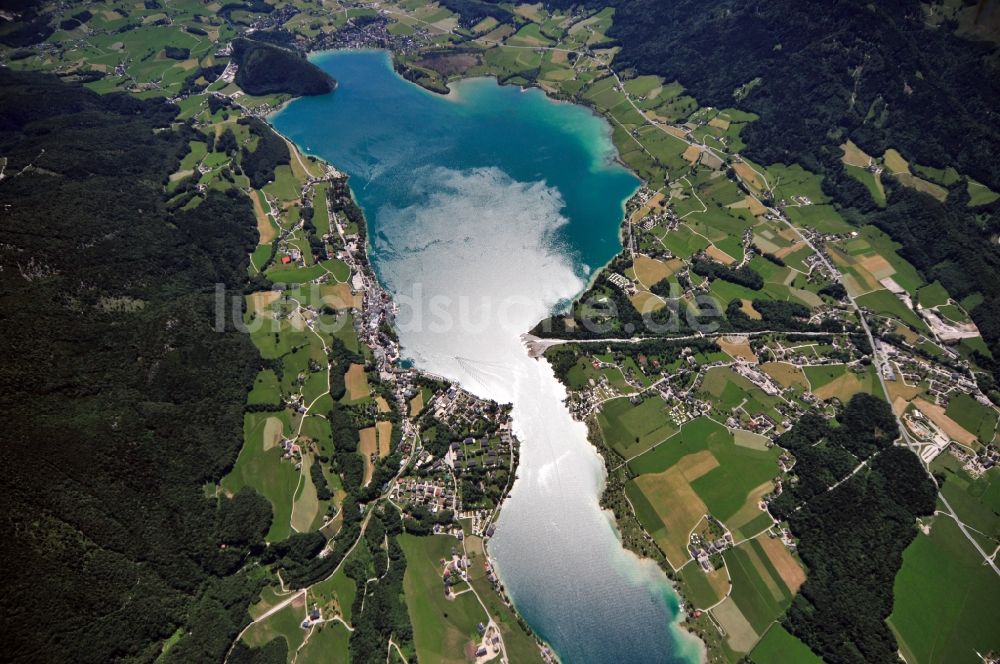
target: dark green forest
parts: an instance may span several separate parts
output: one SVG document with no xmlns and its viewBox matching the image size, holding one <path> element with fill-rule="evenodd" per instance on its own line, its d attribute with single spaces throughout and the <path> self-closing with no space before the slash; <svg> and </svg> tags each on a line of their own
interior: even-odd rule
<svg viewBox="0 0 1000 664">
<path fill-rule="evenodd" d="M 243 403 L 261 360 L 246 334 L 213 331 L 215 283 L 239 294 L 244 286 L 247 255 L 257 241 L 252 210 L 245 196 L 213 193 L 190 211 L 168 211 L 162 185 L 189 147 L 190 129 L 169 130 L 176 107 L 115 94 L 103 97 L 44 75 L 0 72 L 0 152 L 9 159 L 0 189 L 0 331 L 6 360 L 0 366 L 0 405 L 6 421 L 2 444 L 3 557 L 7 581 L 2 603 L 6 661 L 89 662 L 156 658 L 162 641 L 181 626 L 188 633 L 170 653 L 175 661 L 219 660 L 246 617 L 246 607 L 259 588 L 239 570 L 270 524 L 270 505 L 254 493 L 239 494 L 232 502 L 205 497 L 204 486 L 213 484 L 230 468 L 242 443 Z"/>
<path fill-rule="evenodd" d="M 937 489 L 914 453 L 892 444 L 899 432 L 889 405 L 877 397 L 861 393 L 854 396 L 833 425 L 819 415 L 808 414 L 776 441 L 796 456 L 792 472 L 796 478 L 770 505 L 771 512 L 779 519 L 787 519 L 793 535 L 798 539 L 798 550 L 808 569 L 807 579 L 781 622 L 830 664 L 855 664 L 895 661 L 898 646 L 885 621 L 893 609 L 893 581 L 902 564 L 902 553 L 917 534 L 915 518 L 933 513 Z M 869 460 L 869 465 L 851 475 L 862 460 Z"/>
<path fill-rule="evenodd" d="M 232 59 L 239 65 L 235 81 L 243 90 L 252 95 L 264 95 L 278 93 L 286 93 L 295 96 L 323 95 L 336 88 L 336 81 L 321 69 L 311 63 L 300 53 L 263 42 L 242 38 L 233 41 Z"/>
</svg>

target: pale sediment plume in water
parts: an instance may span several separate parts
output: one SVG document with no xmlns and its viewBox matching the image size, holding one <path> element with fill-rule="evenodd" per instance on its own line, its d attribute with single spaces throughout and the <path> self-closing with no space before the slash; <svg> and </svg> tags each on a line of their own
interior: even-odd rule
<svg viewBox="0 0 1000 664">
<path fill-rule="evenodd" d="M 603 265 L 620 247 L 617 240 L 622 201 L 634 191 L 637 180 L 611 161 L 607 125 L 583 108 L 550 102 L 536 91 L 525 93 L 481 80 L 459 83 L 460 93 L 446 100 L 420 90 L 393 74 L 384 53 L 325 54 L 316 60 L 342 83 L 334 95 L 295 101 L 273 120 L 281 131 L 346 171 L 369 222 L 372 260 L 378 274 L 403 307 L 398 329 L 404 351 L 423 369 L 455 378 L 471 391 L 514 404 L 514 424 L 522 443 L 519 476 L 489 548 L 518 610 L 567 663 L 695 662 L 702 656 L 698 642 L 675 626 L 677 599 L 660 569 L 624 550 L 598 500 L 604 477 L 602 461 L 586 438 L 586 426 L 573 420 L 563 403 L 566 393 L 547 363 L 530 359 L 518 337 L 557 304 L 583 289 L 589 265 Z"/>
</svg>

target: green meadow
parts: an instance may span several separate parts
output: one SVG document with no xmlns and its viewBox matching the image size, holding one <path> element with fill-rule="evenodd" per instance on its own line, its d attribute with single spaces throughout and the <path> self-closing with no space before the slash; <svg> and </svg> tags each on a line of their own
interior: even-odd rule
<svg viewBox="0 0 1000 664">
<path fill-rule="evenodd" d="M 273 417 L 283 421 L 285 434 L 290 433 L 286 413 L 266 413 L 247 413 L 244 418 L 244 443 L 233 469 L 221 482 L 224 491 L 234 493 L 245 486 L 251 486 L 271 503 L 273 512 L 272 523 L 265 539 L 270 542 L 286 539 L 291 533 L 291 518 L 293 497 L 299 482 L 299 474 L 290 462 L 282 459 L 283 450 L 278 444 L 265 451 L 264 436 L 267 420 Z"/>
<path fill-rule="evenodd" d="M 405 534 L 398 537 L 406 557 L 407 565 L 403 583 L 406 601 L 413 629 L 417 656 L 422 661 L 466 663 L 464 648 L 469 641 L 478 639 L 476 624 L 486 620 L 486 615 L 472 592 L 464 593 L 450 600 L 445 597 L 442 578 L 443 570 L 441 559 L 450 558 L 452 548 L 462 546 L 458 539 L 448 536 L 433 536 L 419 537 Z"/>
<path fill-rule="evenodd" d="M 757 541 L 750 541 L 728 550 L 723 554 L 733 583 L 733 589 L 731 597 L 758 634 L 762 634 L 772 622 L 781 616 L 791 603 L 793 597 Z"/>
<path fill-rule="evenodd" d="M 983 565 L 981 558 L 950 518 L 940 514 L 933 523 L 930 535 L 919 534 L 903 554 L 903 566 L 895 579 L 893 611 L 888 620 L 908 661 L 930 664 L 980 664 L 982 660 L 977 654 L 1000 650 L 1000 614 L 995 606 L 1000 593 L 1000 579 L 990 568 Z"/>
<path fill-rule="evenodd" d="M 772 625 L 750 654 L 750 660 L 755 664 L 822 664 L 822 660 L 809 649 L 806 645 L 780 625 L 776 623 Z"/>
<path fill-rule="evenodd" d="M 650 396 L 637 406 L 632 405 L 628 398 L 615 399 L 604 404 L 598 418 L 606 443 L 624 457 L 629 458 L 668 438 L 676 432 L 677 428 L 667 414 L 665 403 L 658 396 Z"/>
</svg>

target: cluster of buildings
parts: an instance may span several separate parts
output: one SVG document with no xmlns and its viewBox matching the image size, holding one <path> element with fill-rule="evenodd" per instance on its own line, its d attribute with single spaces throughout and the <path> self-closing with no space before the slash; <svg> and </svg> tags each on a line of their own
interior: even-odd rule
<svg viewBox="0 0 1000 664">
<path fill-rule="evenodd" d="M 307 630 L 311 628 L 314 625 L 318 623 L 324 622 L 320 608 L 315 604 L 314 604 L 301 624 L 301 628 Z"/>
<path fill-rule="evenodd" d="M 455 385 L 451 385 L 444 392 L 436 394 L 427 405 L 433 413 L 435 418 L 457 430 L 470 429 L 473 423 L 480 419 L 484 419 L 493 422 L 501 412 L 494 402 L 483 400 Z"/>
<path fill-rule="evenodd" d="M 711 560 L 712 556 L 718 555 L 734 545 L 733 535 L 728 531 L 716 537 L 703 536 L 696 532 L 691 534 L 688 546 L 689 551 L 692 557 L 705 572 L 712 572 L 715 568 Z M 711 515 L 705 518 L 712 519 Z"/>
<path fill-rule="evenodd" d="M 489 469 L 504 465 L 509 457 L 514 439 L 505 431 L 499 438 L 491 438 L 487 436 L 482 436 L 477 439 L 472 437 L 467 437 L 461 441 L 455 441 L 451 443 L 443 462 L 453 469 L 460 472 L 464 470 Z"/>
<path fill-rule="evenodd" d="M 744 429 L 761 435 L 765 435 L 775 430 L 778 424 L 770 417 L 764 413 L 760 413 L 756 415 L 751 415 L 745 412 L 745 418 L 739 419 L 735 415 L 728 417 L 725 423 L 727 427 L 734 429 Z"/>
<path fill-rule="evenodd" d="M 389 31 L 388 11 L 378 7 L 376 3 L 355 3 L 352 8 L 377 10 L 377 17 L 367 16 L 361 21 L 350 17 L 346 24 L 331 33 L 324 33 L 317 36 L 309 46 L 309 50 L 354 49 L 383 49 L 402 54 L 414 52 L 431 41 L 431 34 L 422 27 L 414 26 L 414 32 L 408 35 L 396 34 Z"/>
<path fill-rule="evenodd" d="M 460 518 L 467 519 L 471 522 L 471 532 L 475 535 L 485 538 L 492 537 L 495 532 L 495 523 L 494 525 L 495 510 L 477 509 L 460 513 Z"/>
<path fill-rule="evenodd" d="M 751 365 L 741 358 L 737 358 L 736 362 L 732 366 L 734 371 L 748 380 L 765 393 L 770 396 L 780 396 L 784 389 L 769 376 L 755 367 Z"/>
<path fill-rule="evenodd" d="M 277 5 L 272 11 L 257 18 L 250 24 L 250 28 L 246 32 L 247 35 L 251 35 L 257 31 L 263 31 L 273 29 L 283 29 L 284 24 L 300 13 L 300 10 L 291 4 Z"/>
<path fill-rule="evenodd" d="M 1000 464 L 1000 451 L 992 445 L 987 446 L 977 454 L 973 454 L 967 449 L 957 445 L 952 444 L 948 449 L 949 453 L 958 459 L 963 463 L 963 469 L 974 479 L 978 479 L 988 471 Z"/>
<path fill-rule="evenodd" d="M 442 478 L 426 478 L 404 477 L 397 480 L 391 490 L 390 497 L 397 503 L 403 505 L 421 505 L 427 507 L 429 511 L 433 513 L 449 510 L 458 513 L 461 509 L 461 499 L 454 488 L 454 484 Z"/>
<path fill-rule="evenodd" d="M 488 626 L 481 623 L 477 623 L 477 632 L 480 636 L 481 640 L 477 647 L 475 654 L 477 664 L 481 664 L 494 658 L 502 653 L 500 634 L 497 626 L 491 621 Z"/>
<path fill-rule="evenodd" d="M 632 281 L 620 273 L 610 272 L 607 275 L 607 280 L 612 284 L 620 289 L 628 295 L 634 295 L 637 291 L 636 287 Z"/>
<path fill-rule="evenodd" d="M 453 547 L 451 559 L 441 561 L 444 567 L 442 578 L 445 596 L 452 597 L 455 593 L 452 587 L 464 583 L 468 583 L 468 570 L 471 564 L 465 555 L 460 556 Z"/>
<path fill-rule="evenodd" d="M 968 368 L 967 364 L 946 348 L 942 348 L 948 360 L 948 364 L 942 364 L 908 352 L 896 346 L 876 339 L 876 345 L 880 358 L 885 358 L 884 363 L 892 374 L 892 378 L 885 376 L 887 380 L 895 380 L 897 376 L 906 384 L 911 385 L 926 383 L 928 395 L 941 405 L 946 405 L 953 395 L 962 393 L 971 395 L 984 405 L 991 406 L 989 399 L 980 391 Z"/>
<path fill-rule="evenodd" d="M 951 442 L 950 438 L 935 424 L 931 421 L 918 410 L 910 408 L 902 417 L 903 423 L 906 428 L 917 440 L 918 454 L 924 462 L 928 463 L 949 446 Z"/>
</svg>

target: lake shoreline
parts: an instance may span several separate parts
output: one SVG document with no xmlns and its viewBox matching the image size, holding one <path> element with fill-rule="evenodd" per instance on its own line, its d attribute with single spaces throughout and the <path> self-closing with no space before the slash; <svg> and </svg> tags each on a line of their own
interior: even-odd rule
<svg viewBox="0 0 1000 664">
<path fill-rule="evenodd" d="M 627 203 L 642 185 L 642 181 L 629 171 L 622 168 L 634 182 L 626 191 L 620 193 L 614 206 L 617 212 L 613 217 L 618 220 L 615 224 L 614 236 L 616 241 L 616 247 L 613 251 L 605 253 L 606 258 L 596 261 L 589 261 L 585 259 L 586 254 L 574 254 L 573 262 L 587 267 L 582 273 L 577 273 L 581 281 L 573 286 L 576 295 L 569 297 L 570 301 L 586 290 L 603 268 L 621 252 L 622 228 Z M 607 487 L 607 467 L 598 447 L 590 437 L 583 435 L 587 448 L 593 456 L 598 461 L 599 477 L 594 480 L 598 482 L 594 498 L 595 506 L 598 510 L 598 516 L 605 521 L 606 525 L 614 535 L 614 541 L 626 561 L 630 556 L 638 562 L 644 562 L 641 566 L 645 569 L 645 561 L 655 567 L 655 561 L 640 558 L 633 552 L 622 546 L 621 533 L 619 528 L 613 517 L 613 513 L 601 506 Z M 688 657 L 680 654 L 685 650 L 690 654 L 690 644 L 681 650 L 674 650 L 674 647 L 681 647 L 683 643 L 687 642 L 690 635 L 681 627 L 680 622 L 683 618 L 683 614 L 679 609 L 681 605 L 681 599 L 675 585 L 665 578 L 662 584 L 656 582 L 661 589 L 657 592 L 665 592 L 664 599 L 669 609 L 667 613 L 672 616 L 667 623 L 668 631 L 673 635 L 669 640 L 676 645 L 667 650 L 674 656 Z M 617 163 L 619 168 L 621 163 L 610 141 L 610 129 L 601 116 L 595 113 L 592 108 L 587 108 L 567 100 L 552 99 L 545 91 L 540 89 L 539 97 L 547 104 L 560 108 L 565 108 L 568 112 L 577 113 L 586 108 L 586 116 L 600 121 L 601 146 L 606 146 L 603 159 L 608 159 L 607 163 Z M 374 267 L 381 261 L 378 255 L 379 249 L 374 243 L 380 231 L 378 221 L 373 225 L 373 219 L 366 208 L 366 222 L 371 230 L 367 235 L 366 251 L 371 258 Z M 502 522 L 504 515 L 509 513 L 511 501 L 517 498 L 519 486 L 524 487 L 523 472 L 519 472 L 517 479 L 499 506 L 501 525 L 498 532 L 502 533 L 506 530 Z M 393 67 L 393 74 L 410 87 L 414 88 L 434 99 L 466 100 L 453 88 L 447 97 L 438 92 L 431 91 L 403 79 Z M 371 192 L 365 192 L 372 182 L 371 178 L 376 176 L 369 174 L 369 181 L 361 190 L 365 195 L 360 197 L 357 189 L 352 187 L 352 194 L 363 208 L 365 196 L 371 203 Z M 332 160 L 321 154 L 317 154 L 321 149 L 315 151 L 311 150 L 305 153 L 320 158 L 329 163 L 333 163 L 350 174 L 351 170 L 351 164 L 341 164 L 336 159 Z M 345 51 L 320 51 L 309 56 L 318 60 L 321 66 L 324 59 L 335 57 Z M 499 90 L 508 89 L 513 86 L 503 85 L 494 77 L 475 77 L 464 81 L 475 84 L 475 79 L 491 80 L 494 87 Z M 390 294 L 397 298 L 398 293 L 393 293 L 392 283 L 386 283 L 386 275 L 381 273 L 381 270 L 376 269 L 379 280 Z M 534 365 L 539 363 L 532 362 L 527 353 L 527 349 L 519 339 L 515 339 L 518 353 L 523 355 L 523 359 Z M 282 108 L 281 112 L 273 114 L 269 119 L 272 123 L 279 124 L 281 118 L 291 107 L 287 106 Z M 648 569 L 640 575 L 645 581 L 638 581 L 639 577 L 631 583 L 647 584 L 652 582 L 652 578 Z M 278 130 L 285 136 L 297 145 L 301 142 L 296 139 L 296 132 Z M 432 373 L 446 373 L 429 366 L 420 366 L 420 358 L 416 358 L 418 368 L 422 371 L 426 370 Z M 505 582 L 507 581 L 507 566 L 502 561 L 498 567 Z M 490 549 L 487 554 L 492 561 L 497 558 L 493 548 L 494 541 L 490 540 Z M 522 609 L 517 609 L 517 613 L 534 627 L 533 621 L 527 617 Z M 545 636 L 536 629 L 532 630 L 540 641 L 548 641 Z M 360 164 L 352 164 L 355 170 L 372 167 L 366 163 Z M 533 320 L 534 324 L 547 316 L 549 311 L 539 313 L 538 318 Z M 517 607 L 515 595 L 508 595 L 508 600 L 513 606 Z M 534 442 L 531 437 L 521 437 L 530 445 Z M 367 140 L 376 141 L 383 140 L 376 134 L 375 137 Z M 345 87 L 343 84 L 336 94 L 343 94 Z M 522 466 L 519 470 L 524 471 L 525 467 L 522 449 Z M 698 660 L 704 660 L 703 651 L 698 654 Z M 551 366 L 546 362 L 545 366 L 551 373 Z M 511 583 L 504 583 L 505 588 L 509 588 Z M 356 174 L 352 174 L 354 181 L 357 182 Z M 588 262 L 601 267 L 593 267 Z M 558 384 L 553 375 L 551 379 Z M 521 332 L 531 327 L 526 326 Z M 572 229 L 566 228 L 564 233 Z M 559 407 L 566 409 L 561 403 Z M 481 88 L 472 88 L 473 91 Z M 515 412 L 515 424 L 517 419 Z M 455 379 L 454 375 L 449 378 Z M 574 252 L 580 251 L 576 248 Z M 343 81 L 343 77 L 338 78 Z"/>
</svg>

